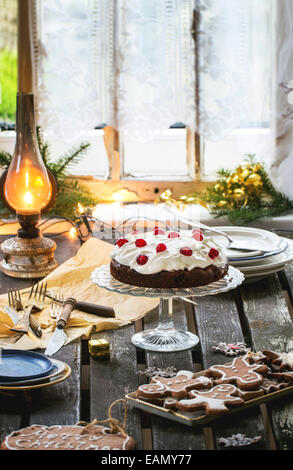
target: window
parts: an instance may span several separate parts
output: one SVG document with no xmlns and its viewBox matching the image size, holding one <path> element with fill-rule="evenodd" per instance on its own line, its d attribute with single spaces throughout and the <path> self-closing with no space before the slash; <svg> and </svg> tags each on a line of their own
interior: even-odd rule
<svg viewBox="0 0 293 470">
<path fill-rule="evenodd" d="M 265 160 L 269 157 L 268 149 L 272 141 L 272 86 L 274 46 L 273 26 L 274 22 L 273 0 L 238 0 L 248 11 L 248 29 L 249 45 L 246 59 L 248 64 L 246 80 L 246 104 L 250 118 L 239 127 L 232 130 L 219 140 L 212 141 L 205 137 L 200 137 L 190 129 L 188 122 L 176 123 L 150 140 L 141 143 L 122 131 L 118 133 L 108 126 L 106 132 L 103 126 L 90 130 L 83 139 L 90 142 L 91 146 L 86 156 L 72 171 L 73 177 L 80 178 L 93 190 L 100 193 L 107 199 L 113 192 L 125 189 L 131 193 L 134 200 L 141 199 L 153 200 L 163 190 L 171 187 L 175 195 L 181 193 L 184 181 L 184 193 L 194 188 L 194 180 L 199 190 L 206 181 L 214 180 L 218 167 L 234 167 L 245 153 L 254 153 Z M 174 42 L 170 41 L 172 50 L 167 66 L 172 70 L 175 65 L 177 47 L 181 47 L 178 42 L 191 40 L 191 24 L 194 14 L 191 6 L 198 2 L 184 1 L 178 3 L 183 8 L 174 12 L 174 20 L 181 21 L 181 36 Z M 1 25 L 6 25 L 7 37 L 1 36 L 0 52 L 9 48 L 15 56 L 16 12 L 16 1 L 1 0 L 0 19 Z M 71 44 L 64 44 L 74 49 L 79 49 L 85 68 L 87 49 L 87 29 L 78 29 L 73 22 L 71 33 Z M 82 24 L 88 2 L 72 0 L 66 0 L 67 13 L 70 9 L 76 22 Z M 95 47 L 110 47 L 111 42 L 108 37 L 110 25 L 106 24 L 106 4 L 104 10 L 100 9 L 91 21 L 105 21 L 105 42 Z M 52 8 L 46 18 L 46 34 L 49 35 L 56 30 L 56 16 L 58 12 Z M 14 135 L 1 132 L 0 137 L 0 147 L 11 151 L 13 147 Z M 50 142 L 53 155 L 58 155 L 69 145 L 60 139 L 54 139 Z M 209 77 L 203 85 L 203 94 L 196 99 L 210 101 L 209 91 L 213 85 L 213 77 Z M 179 87 L 188 80 L 187 67 L 180 76 L 175 76 Z M 148 39 L 152 33 L 152 27 L 147 27 L 144 47 L 153 48 L 153 42 Z M 195 35 L 194 63 L 200 66 L 196 61 L 198 49 L 201 45 L 201 37 Z M 13 112 L 9 116 L 0 108 L 1 120 L 6 121 L 13 120 Z M 98 64 L 97 73 L 109 65 L 105 59 Z M 69 82 L 64 81 L 63 93 L 71 86 Z M 98 94 L 103 97 L 103 89 L 98 89 Z M 107 5 L 112 8 L 115 2 L 110 1 Z M 110 54 L 107 59 L 120 60 L 114 57 Z M 70 67 L 65 59 L 63 68 Z M 110 51 L 104 49 L 102 57 Z M 104 2 L 92 2 L 101 6 Z M 223 56 L 225 51 L 218 46 Z M 54 47 L 60 48 L 60 44 L 56 43 Z M 147 7 L 144 15 L 149 14 Z M 13 90 L 13 102 L 16 94 Z M 47 2 L 46 8 L 51 9 Z"/>
<path fill-rule="evenodd" d="M 16 36 L 16 13 L 17 5 L 16 0 L 0 0 L 0 122 L 13 123 L 15 119 L 16 97 L 17 81 Z"/>
</svg>

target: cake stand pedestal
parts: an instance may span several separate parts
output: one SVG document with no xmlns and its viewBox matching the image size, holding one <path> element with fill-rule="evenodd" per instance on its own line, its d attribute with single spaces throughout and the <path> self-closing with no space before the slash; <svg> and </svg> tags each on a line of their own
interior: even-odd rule
<svg viewBox="0 0 293 470">
<path fill-rule="evenodd" d="M 132 343 L 136 346 L 146 350 L 162 352 L 171 352 L 184 350 L 192 348 L 199 343 L 199 337 L 188 331 L 176 330 L 174 325 L 173 318 L 169 313 L 169 299 L 160 298 L 158 327 L 140 332 L 132 336 Z M 175 297 L 171 299 L 172 303 Z"/>
<path fill-rule="evenodd" d="M 99 286 L 111 291 L 127 295 L 160 298 L 158 327 L 152 329 L 143 331 L 135 334 L 132 338 L 132 343 L 136 346 L 146 350 L 160 352 L 172 352 L 190 349 L 199 344 L 199 337 L 190 332 L 175 329 L 172 316 L 169 313 L 169 300 L 173 301 L 174 298 L 196 297 L 218 294 L 235 288 L 243 282 L 244 278 L 243 274 L 237 269 L 230 265 L 228 273 L 222 280 L 203 286 L 188 288 L 157 289 L 133 286 L 118 281 L 111 276 L 110 270 L 110 266 L 107 264 L 96 269 L 91 276 L 91 280 Z"/>
</svg>

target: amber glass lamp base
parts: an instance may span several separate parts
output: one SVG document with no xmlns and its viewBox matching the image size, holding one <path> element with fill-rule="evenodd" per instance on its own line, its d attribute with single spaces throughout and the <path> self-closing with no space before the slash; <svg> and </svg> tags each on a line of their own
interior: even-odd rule
<svg viewBox="0 0 293 470">
<path fill-rule="evenodd" d="M 42 236 L 39 231 L 35 226 L 39 219 L 34 214 L 27 216 L 18 216 L 21 227 L 18 231 L 18 235 L 12 238 L 5 240 L 1 245 L 1 249 L 4 254 L 4 258 L 0 265 L 0 270 L 10 277 L 19 278 L 41 278 L 47 275 L 59 265 L 54 258 L 54 252 L 56 248 L 56 244 L 52 239 Z"/>
</svg>

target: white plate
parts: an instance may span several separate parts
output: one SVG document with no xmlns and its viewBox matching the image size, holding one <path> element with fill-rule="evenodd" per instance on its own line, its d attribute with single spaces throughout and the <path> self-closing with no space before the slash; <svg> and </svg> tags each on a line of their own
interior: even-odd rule
<svg viewBox="0 0 293 470">
<path fill-rule="evenodd" d="M 279 248 L 276 252 L 267 253 L 253 257 L 239 259 L 229 259 L 229 263 L 234 266 L 237 267 L 245 266 L 251 264 L 255 265 L 260 263 L 262 259 L 275 256 L 283 252 L 288 248 L 288 244 L 287 239 L 281 239 L 280 237 L 280 243 Z"/>
<path fill-rule="evenodd" d="M 266 271 L 272 269 L 279 268 L 293 261 L 293 240 L 289 239 L 286 239 L 288 243 L 288 248 L 283 252 L 275 256 L 266 258 L 259 260 L 259 263 L 253 265 L 245 266 L 247 265 L 242 266 L 238 266 L 238 269 L 245 274 L 254 273 L 261 271 Z"/>
<path fill-rule="evenodd" d="M 249 244 L 250 240 L 252 245 L 256 245 L 260 247 L 258 251 L 253 250 L 244 252 L 239 250 L 231 250 L 227 249 L 226 252 L 228 258 L 238 259 L 251 257 L 261 255 L 263 249 L 271 251 L 275 251 L 278 249 L 280 242 L 280 237 L 276 234 L 266 230 L 253 228 L 249 227 L 239 227 L 221 226 L 216 229 L 224 232 L 232 238 L 235 242 L 239 243 L 243 243 L 245 245 Z"/>
<path fill-rule="evenodd" d="M 246 274 L 245 276 L 245 280 L 249 279 L 250 280 L 257 280 L 265 277 L 272 274 L 282 271 L 286 266 L 285 264 L 283 267 L 276 268 L 271 270 L 250 274 Z"/>
</svg>

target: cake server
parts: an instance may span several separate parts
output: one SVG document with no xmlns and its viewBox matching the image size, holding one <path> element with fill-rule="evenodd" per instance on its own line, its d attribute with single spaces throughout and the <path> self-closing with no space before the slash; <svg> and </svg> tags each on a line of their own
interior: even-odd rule
<svg viewBox="0 0 293 470">
<path fill-rule="evenodd" d="M 76 300 L 72 298 L 69 298 L 65 300 L 62 312 L 58 320 L 57 321 L 55 330 L 49 343 L 45 351 L 45 355 L 50 356 L 54 354 L 59 350 L 60 350 L 65 343 L 67 338 L 67 336 L 64 330 L 66 326 L 72 312 L 76 306 Z"/>
</svg>

